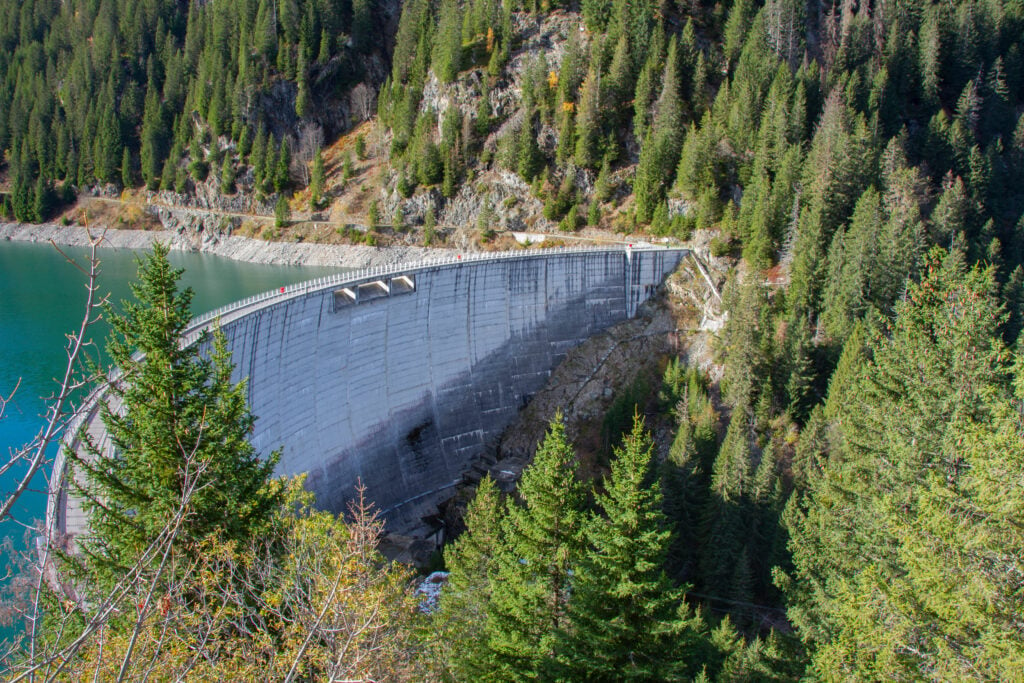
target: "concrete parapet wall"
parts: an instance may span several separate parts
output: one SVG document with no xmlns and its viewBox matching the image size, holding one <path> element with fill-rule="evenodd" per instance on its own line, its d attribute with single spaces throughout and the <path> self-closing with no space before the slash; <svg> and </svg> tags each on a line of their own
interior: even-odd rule
<svg viewBox="0 0 1024 683">
<path fill-rule="evenodd" d="M 247 376 L 250 406 L 257 419 L 252 443 L 263 453 L 282 448 L 278 474 L 307 474 L 307 487 L 315 493 L 320 507 L 340 513 L 361 480 L 394 531 L 410 532 L 452 492 L 476 457 L 494 444 L 532 394 L 541 388 L 567 351 L 591 336 L 632 315 L 687 253 L 682 250 L 615 250 L 547 252 L 397 269 L 293 290 L 222 311 L 220 320 L 240 379 Z M 68 515 L 54 509 L 52 522 L 62 528 Z M 60 491 L 51 493 L 51 508 L 62 506 Z M 68 533 L 81 522 L 66 521 Z"/>
</svg>

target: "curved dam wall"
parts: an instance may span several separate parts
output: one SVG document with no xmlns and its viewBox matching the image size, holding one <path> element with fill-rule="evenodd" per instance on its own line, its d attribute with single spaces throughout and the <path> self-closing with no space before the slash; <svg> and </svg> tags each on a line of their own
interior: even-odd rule
<svg viewBox="0 0 1024 683">
<path fill-rule="evenodd" d="M 278 474 L 305 474 L 320 507 L 340 513 L 361 480 L 393 531 L 411 532 L 451 494 L 477 456 L 493 445 L 534 392 L 540 389 L 567 351 L 594 334 L 630 317 L 685 256 L 686 251 L 666 249 L 608 250 L 565 250 L 470 258 L 448 263 L 414 266 L 314 283 L 238 304 L 220 312 L 220 323 L 234 357 L 236 379 L 248 377 L 249 404 L 257 419 L 252 441 L 261 454 L 282 448 Z M 75 532 L 83 522 L 63 492 L 50 496 L 57 531 Z M 191 338 L 210 323 L 208 315 L 196 322 Z"/>
</svg>

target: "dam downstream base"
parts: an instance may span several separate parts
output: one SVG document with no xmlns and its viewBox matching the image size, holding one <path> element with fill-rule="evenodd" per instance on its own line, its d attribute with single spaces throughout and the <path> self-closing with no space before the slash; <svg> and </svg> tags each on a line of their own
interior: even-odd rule
<svg viewBox="0 0 1024 683">
<path fill-rule="evenodd" d="M 283 448 L 276 475 L 307 474 L 306 484 L 322 509 L 343 513 L 359 481 L 384 515 L 389 532 L 401 534 L 424 529 L 423 520 L 437 514 L 437 504 L 450 498 L 478 457 L 492 447 L 569 351 L 589 337 L 633 316 L 688 252 L 675 249 L 581 249 L 470 257 L 447 263 L 404 266 L 295 287 L 221 310 L 218 316 L 235 364 L 234 379 L 248 378 L 249 406 L 257 418 L 252 442 L 261 454 Z M 47 521 L 52 534 L 72 536 L 84 529 L 85 521 L 61 484 L 50 492 Z M 104 441 L 95 398 L 81 416 L 89 431 Z M 188 334 L 193 339 L 215 321 L 206 315 Z"/>
</svg>

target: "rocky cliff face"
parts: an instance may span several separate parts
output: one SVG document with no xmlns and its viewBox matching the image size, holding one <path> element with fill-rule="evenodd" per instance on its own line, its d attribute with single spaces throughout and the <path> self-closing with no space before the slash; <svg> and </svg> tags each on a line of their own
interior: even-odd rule
<svg viewBox="0 0 1024 683">
<path fill-rule="evenodd" d="M 519 42 L 497 80 L 490 79 L 484 67 L 464 70 L 452 83 L 444 84 L 431 71 L 424 85 L 419 111 L 435 114 L 438 131 L 449 109 L 456 108 L 464 121 L 475 121 L 480 105 L 481 95 L 486 89 L 491 118 L 502 123 L 482 140 L 482 156 L 492 158 L 499 153 L 499 143 L 523 125 L 523 93 L 529 70 L 542 60 L 551 73 L 558 73 L 571 36 L 585 55 L 591 37 L 584 31 L 580 15 L 574 12 L 554 11 L 537 17 L 523 13 L 513 14 L 513 26 Z M 495 164 L 469 159 L 466 183 L 462 183 L 454 197 L 445 199 L 436 188 L 419 189 L 413 197 L 403 198 L 396 189 L 400 175 L 395 173 L 386 177 L 380 195 L 390 215 L 399 210 L 411 224 L 421 223 L 428 207 L 433 207 L 439 223 L 456 226 L 474 226 L 486 212 L 491 218 L 490 225 L 495 230 L 531 230 L 549 232 L 558 230 L 558 221 L 544 217 L 544 203 L 520 176 Z M 558 144 L 558 132 L 552 124 L 543 122 L 537 134 L 539 148 L 547 155 L 553 155 Z M 585 169 L 574 169 L 576 188 L 584 195 L 592 193 L 594 188 L 594 173 Z M 485 90 L 483 80 L 494 80 Z M 552 183 L 560 182 L 562 177 L 551 178 Z"/>
<path fill-rule="evenodd" d="M 295 82 L 281 80 L 259 93 L 252 104 L 252 119 L 266 121 L 269 131 L 277 138 L 297 135 L 302 124 L 314 124 L 321 127 L 328 140 L 343 134 L 359 123 L 371 117 L 375 111 L 375 94 L 390 72 L 392 43 L 401 10 L 402 0 L 380 0 L 373 5 L 375 11 L 373 18 L 376 49 L 366 54 L 345 51 L 335 56 L 325 64 L 314 65 L 310 75 L 311 100 L 314 104 L 305 120 L 296 115 L 295 105 L 298 92 Z"/>
</svg>

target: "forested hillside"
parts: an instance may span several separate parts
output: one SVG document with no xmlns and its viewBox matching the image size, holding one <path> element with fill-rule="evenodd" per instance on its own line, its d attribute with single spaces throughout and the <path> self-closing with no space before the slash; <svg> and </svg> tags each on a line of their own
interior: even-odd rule
<svg viewBox="0 0 1024 683">
<path fill-rule="evenodd" d="M 225 193 L 234 191 L 234 177 L 250 166 L 254 172 L 248 190 L 265 195 L 291 187 L 289 168 L 301 123 L 311 124 L 331 137 L 372 113 L 373 89 L 388 70 L 387 44 L 379 40 L 396 18 L 398 2 L 366 0 L 229 0 L 210 2 L 107 0 L 4 0 L 0 5 L 0 149 L 4 150 L 11 193 L 9 210 L 18 221 L 37 221 L 48 217 L 59 200 L 72 198 L 75 188 L 100 182 L 188 191 L 190 182 L 202 181 L 212 172 Z"/>
<path fill-rule="evenodd" d="M 1024 366 L 1017 343 L 1024 320 L 1024 6 L 1022 0 L 823 2 L 734 0 L 717 3 L 634 0 L 409 0 L 399 8 L 367 1 L 2 1 L 0 131 L 13 214 L 21 221 L 44 218 L 61 188 L 108 182 L 184 191 L 214 172 L 225 194 L 244 176 L 248 193 L 270 196 L 324 181 L 316 148 L 293 164 L 305 124 L 317 124 L 329 143 L 374 110 L 371 150 L 358 146 L 378 172 L 354 191 L 369 200 L 371 227 L 383 208 L 395 225 L 422 224 L 426 241 L 440 216 L 476 224 L 489 239 L 495 228 L 528 227 L 572 233 L 585 226 L 685 241 L 701 237 L 730 270 L 712 377 L 678 358 L 664 359 L 664 376 L 614 400 L 617 411 L 647 418 L 609 431 L 626 439 L 596 478 L 583 470 L 557 419 L 516 493 L 502 497 L 486 478 L 466 512 L 466 532 L 443 553 L 451 577 L 433 616 L 375 626 L 390 659 L 372 673 L 465 680 L 800 680 L 1016 680 L 1024 668 Z M 396 615 L 402 579 L 386 575 L 370 588 Z M 298 636 L 267 617 L 282 653 Z M 360 82 L 380 91 L 362 95 L 362 113 L 348 111 Z M 271 590 L 259 608 L 277 617 Z M 331 616 L 345 618 L 331 593 Z M 307 620 L 316 607 L 293 605 Z"/>
<path fill-rule="evenodd" d="M 1005 677 L 1021 665 L 1022 640 L 1014 615 L 1022 606 L 1018 583 L 1021 508 L 1000 490 L 992 471 L 1019 482 L 1020 422 L 1012 377 L 1024 295 L 1024 120 L 1022 116 L 1024 6 L 1016 2 L 807 3 L 778 0 L 722 4 L 589 1 L 566 5 L 422 0 L 406 4 L 396 39 L 394 68 L 379 97 L 380 122 L 389 128 L 397 191 L 405 197 L 439 188 L 443 198 L 488 192 L 488 183 L 512 185 L 494 170 L 516 173 L 543 205 L 544 216 L 569 232 L 587 223 L 686 239 L 697 228 L 718 231 L 711 250 L 740 258 L 724 295 L 729 319 L 720 337 L 722 420 L 715 414 L 703 379 L 675 369 L 665 377 L 669 402 L 649 400 L 647 411 L 675 417 L 679 429 L 663 472 L 666 509 L 678 538 L 664 560 L 675 578 L 692 586 L 689 596 L 753 634 L 775 626 L 799 638 L 817 675 L 864 679 Z M 483 634 L 487 657 L 506 651 L 501 604 L 491 607 Z"/>
</svg>

